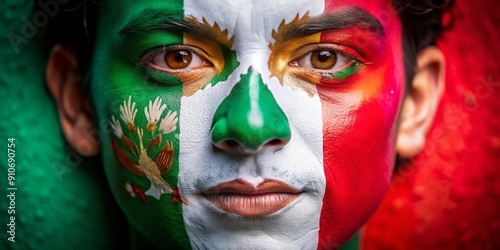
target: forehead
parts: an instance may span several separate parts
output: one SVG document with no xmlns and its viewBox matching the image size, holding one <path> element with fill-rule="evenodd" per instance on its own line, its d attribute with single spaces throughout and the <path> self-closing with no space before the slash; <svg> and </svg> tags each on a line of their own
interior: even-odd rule
<svg viewBox="0 0 500 250">
<path fill-rule="evenodd" d="M 222 29 L 227 29 L 230 36 L 234 36 L 236 44 L 239 44 L 238 39 L 244 38 L 247 43 L 253 40 L 263 40 L 268 41 L 272 40 L 272 30 L 276 30 L 283 21 L 287 23 L 298 15 L 303 16 L 307 13 L 313 16 L 323 13 L 324 7 L 324 2 L 316 0 L 312 1 L 308 0 L 290 1 L 283 0 L 273 1 L 249 1 L 242 4 L 241 1 L 210 1 L 209 3 L 199 0 L 185 1 L 185 14 L 194 16 L 199 19 L 204 18 L 210 23 L 217 22 Z M 203 5 L 202 9 L 199 5 Z"/>
<path fill-rule="evenodd" d="M 101 33 L 107 37 L 111 34 L 118 34 L 132 23 L 145 27 L 161 23 L 168 19 L 173 20 L 184 20 L 188 18 L 193 18 L 200 22 L 205 23 L 227 33 L 228 37 L 233 41 L 230 49 L 236 51 L 236 56 L 243 71 L 250 65 L 265 75 L 270 75 L 266 64 L 270 51 L 269 46 L 274 43 L 273 32 L 277 31 L 282 25 L 292 23 L 294 19 L 306 17 L 310 18 L 330 14 L 339 16 L 343 9 L 348 8 L 362 10 L 372 16 L 378 21 L 387 35 L 389 43 L 396 44 L 402 42 L 399 38 L 400 26 L 399 20 L 389 0 L 297 0 L 293 1 L 281 0 L 249 0 L 245 1 L 217 0 L 208 1 L 200 0 L 168 1 L 162 0 L 136 1 L 110 0 L 101 6 L 100 27 Z M 115 42 L 122 38 L 116 37 Z M 112 41 L 108 38 L 106 42 Z M 237 71 L 233 73 L 241 73 Z"/>
<path fill-rule="evenodd" d="M 182 19 L 188 16 L 192 16 L 199 20 L 204 19 L 210 23 L 217 23 L 222 30 L 226 30 L 237 39 L 239 32 L 251 32 L 253 36 L 270 40 L 271 36 L 270 31 L 277 29 L 282 22 L 288 23 L 298 15 L 302 18 L 306 13 L 311 17 L 335 11 L 344 7 L 360 7 L 378 19 L 384 27 L 388 26 L 395 12 L 389 0 L 297 0 L 293 1 L 281 0 L 270 1 L 266 0 L 254 0 L 242 1 L 220 0 L 207 1 L 201 0 L 167 1 L 163 0 L 136 1 L 110 0 L 104 19 L 110 18 L 118 29 L 123 28 L 128 22 L 138 18 L 149 18 L 143 13 L 154 11 L 164 14 L 165 18 L 178 18 Z M 248 34 L 244 35 L 248 39 Z"/>
</svg>

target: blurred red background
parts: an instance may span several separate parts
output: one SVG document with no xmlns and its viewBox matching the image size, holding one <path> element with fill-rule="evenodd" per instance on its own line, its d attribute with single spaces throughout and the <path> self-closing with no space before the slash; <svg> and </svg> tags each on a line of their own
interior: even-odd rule
<svg viewBox="0 0 500 250">
<path fill-rule="evenodd" d="M 393 178 L 392 185 L 381 206 L 366 226 L 361 236 L 362 249 L 500 249 L 500 68 L 498 64 L 500 57 L 500 11 L 500 1 L 456 1 L 452 11 L 453 20 L 451 28 L 444 32 L 438 44 L 447 58 L 446 90 L 434 124 L 428 135 L 424 151 L 399 170 Z M 444 21 L 449 21 L 451 16 L 446 16 Z"/>
</svg>

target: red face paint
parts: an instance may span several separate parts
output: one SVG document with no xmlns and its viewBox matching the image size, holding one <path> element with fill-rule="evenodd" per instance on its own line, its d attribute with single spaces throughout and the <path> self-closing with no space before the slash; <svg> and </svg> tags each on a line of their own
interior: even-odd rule
<svg viewBox="0 0 500 250">
<path fill-rule="evenodd" d="M 327 183 L 320 222 L 319 248 L 338 247 L 369 218 L 380 202 L 389 184 L 394 165 L 397 115 L 399 111 L 404 90 L 404 75 L 402 70 L 401 31 L 399 20 L 389 1 L 371 1 L 369 3 L 361 2 L 354 3 L 377 18 L 383 28 L 384 35 L 373 36 L 371 30 L 351 29 L 321 33 L 320 42 L 341 44 L 358 52 L 365 61 L 353 75 L 341 80 L 322 78 L 317 89 L 321 98 L 323 117 L 324 149 L 324 164 Z M 348 1 L 329 1 L 324 12 L 336 12 L 344 6 L 353 6 L 352 0 L 348 4 L 342 3 Z"/>
</svg>

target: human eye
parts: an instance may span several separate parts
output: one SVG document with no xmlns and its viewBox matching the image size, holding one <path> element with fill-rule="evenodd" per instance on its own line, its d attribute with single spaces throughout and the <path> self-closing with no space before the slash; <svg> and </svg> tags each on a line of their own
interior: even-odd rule
<svg viewBox="0 0 500 250">
<path fill-rule="evenodd" d="M 329 44 L 321 44 L 317 45 L 309 45 L 302 48 L 297 51 L 298 57 L 290 62 L 288 66 L 302 68 L 309 72 L 318 74 L 327 79 L 344 79 L 354 74 L 358 69 L 361 64 L 360 60 L 355 59 L 356 56 L 360 56 L 354 51 L 349 51 L 349 49 L 343 49 L 348 51 L 343 51 L 337 46 Z M 353 52 L 354 55 L 349 55 L 348 52 Z"/>
<path fill-rule="evenodd" d="M 143 65 L 152 69 L 170 74 L 175 74 L 193 71 L 207 67 L 211 67 L 213 66 L 208 57 L 203 51 L 195 47 L 182 45 L 175 45 L 173 46 L 163 47 L 163 48 L 147 55 L 141 60 Z"/>
<path fill-rule="evenodd" d="M 198 47 L 191 45 L 170 45 L 151 49 L 144 53 L 138 60 L 136 64 L 142 69 L 144 74 L 150 83 L 161 86 L 175 86 L 181 84 L 197 90 L 199 86 L 203 86 L 217 75 L 217 68 L 214 66 L 217 61 L 213 56 Z"/>
</svg>

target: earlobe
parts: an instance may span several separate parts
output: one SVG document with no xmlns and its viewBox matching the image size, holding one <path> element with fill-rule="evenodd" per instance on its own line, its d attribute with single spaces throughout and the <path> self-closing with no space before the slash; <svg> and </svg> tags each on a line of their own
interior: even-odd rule
<svg viewBox="0 0 500 250">
<path fill-rule="evenodd" d="M 443 55 L 437 47 L 433 46 L 428 46 L 420 51 L 417 57 L 417 63 L 414 76 L 403 105 L 400 122 L 396 147 L 397 152 L 400 157 L 407 158 L 413 157 L 421 151 L 424 146 L 427 133 L 431 126 L 445 87 L 445 60 Z"/>
<path fill-rule="evenodd" d="M 82 87 L 81 76 L 78 70 L 76 53 L 69 47 L 65 45 L 57 44 L 51 51 L 48 62 L 46 72 L 46 84 L 57 105 L 59 118 L 64 136 L 71 146 L 79 153 L 86 156 L 91 156 L 96 155 L 99 151 L 98 141 L 96 136 L 90 108 L 86 97 Z"/>
</svg>

